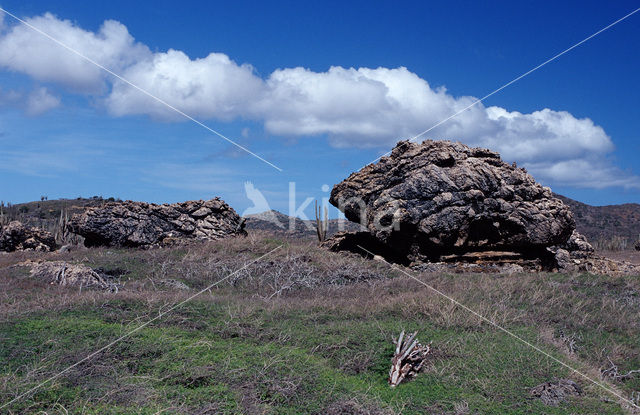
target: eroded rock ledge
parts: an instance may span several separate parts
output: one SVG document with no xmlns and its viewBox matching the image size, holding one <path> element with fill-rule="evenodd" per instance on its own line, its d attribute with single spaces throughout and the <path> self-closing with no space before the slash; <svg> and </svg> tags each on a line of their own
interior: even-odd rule
<svg viewBox="0 0 640 415">
<path fill-rule="evenodd" d="M 84 212 L 73 216 L 68 226 L 69 231 L 85 237 L 85 246 L 105 246 L 144 247 L 174 243 L 189 240 L 214 240 L 235 235 L 245 235 L 244 221 L 232 208 L 219 198 L 206 201 L 202 200 L 160 205 L 133 201 L 107 203 L 103 206 L 89 208 Z"/>
</svg>

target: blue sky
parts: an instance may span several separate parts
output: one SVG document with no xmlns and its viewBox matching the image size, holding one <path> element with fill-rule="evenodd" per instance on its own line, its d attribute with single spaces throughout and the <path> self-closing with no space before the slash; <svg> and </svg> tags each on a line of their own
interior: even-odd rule
<svg viewBox="0 0 640 415">
<path fill-rule="evenodd" d="M 307 197 L 327 197 L 322 185 L 333 185 L 385 152 L 399 139 L 412 137 L 476 98 L 484 95 L 640 6 L 637 2 L 380 2 L 139 2 L 107 1 L 89 5 L 70 1 L 3 1 L 0 6 L 69 44 L 282 168 L 281 173 L 191 122 L 186 121 L 32 31 L 5 15 L 0 36 L 0 199 L 16 203 L 35 199 L 100 195 L 155 202 L 171 202 L 220 196 L 240 212 L 251 205 L 243 189 L 248 180 L 261 190 L 272 207 L 287 213 L 289 182 L 296 182 L 297 206 Z M 436 129 L 424 138 L 450 138 L 499 150 L 507 161 L 524 165 L 540 181 L 560 193 L 591 204 L 640 203 L 639 130 L 640 12 L 488 99 L 481 105 Z"/>
</svg>

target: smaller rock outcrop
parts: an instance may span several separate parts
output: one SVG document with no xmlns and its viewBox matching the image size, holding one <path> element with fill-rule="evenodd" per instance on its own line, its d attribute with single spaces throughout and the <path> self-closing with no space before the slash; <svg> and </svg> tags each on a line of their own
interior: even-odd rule
<svg viewBox="0 0 640 415">
<path fill-rule="evenodd" d="M 584 268 L 585 260 L 594 257 L 594 249 L 584 236 L 574 230 L 573 232 L 567 241 L 561 245 L 547 248 L 554 256 L 557 269 L 563 272 L 568 272 L 582 270 L 586 270 Z"/>
<path fill-rule="evenodd" d="M 560 247 L 567 250 L 573 257 L 580 258 L 585 258 L 589 257 L 593 255 L 595 250 L 591 244 L 587 241 L 586 237 L 574 230 L 569 239 Z"/>
<path fill-rule="evenodd" d="M 534 397 L 539 398 L 545 405 L 552 406 L 557 406 L 561 403 L 565 402 L 573 396 L 578 396 L 582 394 L 582 390 L 580 386 L 571 380 L 564 379 L 557 380 L 546 382 L 535 387 L 530 390 L 530 394 Z"/>
<path fill-rule="evenodd" d="M 114 292 L 118 292 L 118 285 L 107 278 L 106 275 L 98 273 L 97 271 L 82 264 L 74 264 L 61 261 L 47 261 L 43 262 L 36 262 L 28 264 L 22 264 L 31 266 L 31 276 L 45 281 L 53 285 L 100 289 L 107 290 Z"/>
<path fill-rule="evenodd" d="M 634 246 L 635 250 L 640 251 L 640 240 L 636 242 Z"/>
<path fill-rule="evenodd" d="M 0 251 L 5 251 L 9 252 L 25 250 L 43 251 L 45 252 L 55 249 L 56 244 L 54 236 L 49 232 L 45 230 L 26 226 L 18 221 L 13 221 L 4 226 L 0 226 Z"/>
<path fill-rule="evenodd" d="M 563 245 L 547 248 L 554 255 L 555 263 L 555 269 L 560 272 L 587 272 L 600 275 L 619 276 L 631 276 L 640 275 L 640 265 L 635 264 L 625 261 L 615 260 L 601 256 L 596 254 L 594 249 L 588 242 L 584 236 L 574 231 L 568 240 Z"/>
<path fill-rule="evenodd" d="M 164 245 L 183 242 L 187 240 L 214 240 L 233 235 L 245 235 L 244 221 L 232 208 L 219 198 L 206 201 L 189 201 L 180 203 L 159 205 L 142 202 L 111 202 L 99 207 L 87 208 L 83 213 L 74 215 L 68 225 L 70 231 L 84 237 L 86 246 L 148 247 L 155 245 Z"/>
</svg>

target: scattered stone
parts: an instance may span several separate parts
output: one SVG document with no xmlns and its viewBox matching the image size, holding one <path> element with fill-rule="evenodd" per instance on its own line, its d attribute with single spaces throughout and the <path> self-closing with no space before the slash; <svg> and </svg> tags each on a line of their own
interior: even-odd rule
<svg viewBox="0 0 640 415">
<path fill-rule="evenodd" d="M 498 272 L 501 274 L 509 275 L 520 274 L 525 272 L 525 268 L 520 265 L 516 264 L 511 263 L 513 264 L 504 264 Z"/>
<path fill-rule="evenodd" d="M 579 262 L 577 265 L 579 271 L 588 272 L 594 274 L 613 276 L 636 276 L 640 275 L 640 265 L 631 263 L 626 261 L 620 261 L 594 255 L 593 257 L 581 260 L 574 260 Z"/>
<path fill-rule="evenodd" d="M 579 385 L 572 381 L 567 379 L 560 379 L 558 380 L 546 382 L 535 387 L 530 390 L 530 394 L 534 397 L 539 398 L 545 405 L 552 406 L 557 406 L 561 403 L 565 402 L 570 396 L 578 396 L 582 394 L 582 390 Z"/>
<path fill-rule="evenodd" d="M 579 270 L 578 263 L 574 262 L 568 250 L 557 247 L 551 247 L 547 249 L 554 254 L 555 259 L 558 270 L 564 272 L 571 272 Z"/>
<path fill-rule="evenodd" d="M 592 245 L 587 241 L 586 237 L 574 230 L 568 240 L 563 244 L 560 247 L 567 250 L 573 258 L 586 258 L 591 257 L 594 253 L 594 249 Z"/>
<path fill-rule="evenodd" d="M 159 205 L 132 201 L 108 203 L 102 206 L 87 208 L 83 213 L 74 215 L 69 224 L 69 231 L 85 237 L 85 246 L 102 246 L 147 247 L 155 245 L 166 245 L 180 243 L 189 240 L 214 240 L 234 235 L 246 235 L 244 228 L 244 220 L 229 206 L 219 198 L 206 201 L 189 201 L 180 203 Z"/>
<path fill-rule="evenodd" d="M 32 227 L 28 227 L 17 221 L 13 221 L 4 226 L 0 226 L 0 251 L 10 252 L 27 250 L 47 252 L 55 249 L 56 244 L 54 236 L 48 231 L 41 229 Z"/>
<path fill-rule="evenodd" d="M 476 273 L 493 274 L 512 275 L 526 272 L 538 272 L 542 270 L 534 261 L 524 261 L 520 263 L 493 263 L 489 262 L 483 263 L 453 262 L 417 262 L 410 265 L 410 268 L 418 272 L 433 273 L 444 273 L 455 274 Z"/>
<path fill-rule="evenodd" d="M 53 285 L 69 286 L 85 288 L 95 288 L 117 292 L 119 286 L 105 278 L 96 271 L 82 264 L 73 264 L 62 261 L 48 261 L 44 262 L 35 262 L 31 263 L 31 276 L 44 280 Z"/>
<path fill-rule="evenodd" d="M 539 185 L 525 170 L 503 162 L 498 153 L 485 149 L 469 147 L 460 143 L 428 140 L 420 144 L 403 141 L 398 143 L 389 156 L 354 173 L 333 188 L 330 202 L 341 210 L 348 219 L 366 226 L 368 232 L 340 233 L 324 244 L 332 250 L 351 249 L 359 244 L 376 254 L 401 263 L 443 261 L 443 256 L 462 255 L 479 251 L 497 251 L 518 253 L 523 259 L 539 258 L 546 267 L 552 266 L 553 256 L 545 248 L 567 243 L 575 228 L 575 222 L 569 208 L 552 194 L 550 189 Z"/>
<path fill-rule="evenodd" d="M 597 255 L 595 254 L 594 249 L 588 242 L 584 236 L 574 231 L 568 241 L 560 245 L 547 248 L 548 251 L 554 255 L 555 262 L 557 271 L 566 273 L 573 272 L 587 272 L 600 275 L 619 276 L 631 276 L 640 275 L 640 265 L 624 261 L 615 260 Z"/>
<path fill-rule="evenodd" d="M 574 272 L 583 269 L 584 271 L 584 260 L 594 257 L 594 248 L 588 242 L 584 236 L 574 230 L 568 240 L 564 243 L 557 246 L 548 247 L 547 249 L 554 257 L 557 270 L 563 272 Z"/>
</svg>

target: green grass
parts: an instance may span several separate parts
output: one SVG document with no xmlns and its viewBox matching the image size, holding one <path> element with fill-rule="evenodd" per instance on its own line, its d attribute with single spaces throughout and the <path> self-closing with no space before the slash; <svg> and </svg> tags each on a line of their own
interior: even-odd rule
<svg viewBox="0 0 640 415">
<path fill-rule="evenodd" d="M 247 315 L 229 317 L 228 309 L 239 306 L 231 301 L 215 303 L 197 301 L 155 326 L 148 327 L 40 389 L 36 394 L 11 406 L 13 413 L 45 411 L 50 412 L 62 407 L 70 413 L 149 414 L 169 408 L 169 413 L 194 413 L 206 407 L 216 408 L 212 413 L 322 413 L 334 403 L 355 398 L 382 410 L 412 414 L 453 412 L 455 403 L 465 402 L 477 413 L 525 414 L 530 413 L 566 414 L 592 412 L 603 414 L 621 414 L 619 404 L 600 402 L 597 392 L 554 408 L 528 397 L 528 388 L 550 379 L 567 376 L 567 371 L 512 338 L 487 328 L 472 330 L 443 330 L 419 319 L 404 320 L 382 313 L 365 317 L 318 309 L 307 312 L 260 309 L 259 305 Z M 0 355 L 1 376 L 11 376 L 23 391 L 42 379 L 28 374 L 34 367 L 47 363 L 47 374 L 63 369 L 133 327 L 112 322 L 112 315 L 102 319 L 100 310 L 79 308 L 51 316 L 43 313 L 0 325 L 3 346 Z M 414 380 L 394 389 L 388 387 L 386 379 L 392 347 L 388 337 L 402 329 L 419 330 L 421 339 L 433 341 L 434 357 L 429 367 Z M 142 311 L 137 303 L 127 309 L 121 308 L 118 315 L 127 322 Z M 186 328 L 180 323 L 184 317 L 200 320 L 200 328 Z M 534 341 L 535 333 L 526 328 L 518 328 L 519 335 Z"/>
</svg>

